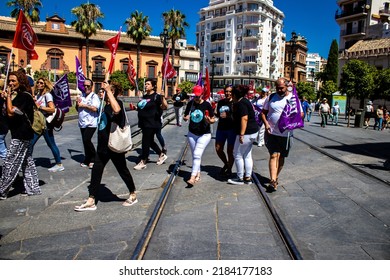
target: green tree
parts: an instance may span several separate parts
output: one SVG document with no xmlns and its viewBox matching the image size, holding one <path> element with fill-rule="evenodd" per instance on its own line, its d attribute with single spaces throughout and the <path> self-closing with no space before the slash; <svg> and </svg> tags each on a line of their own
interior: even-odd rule
<svg viewBox="0 0 390 280">
<path fill-rule="evenodd" d="M 305 97 L 309 100 L 314 100 L 316 99 L 316 95 L 313 84 L 309 82 L 298 82 L 296 86 L 297 91 L 298 95 L 300 98 Z"/>
<path fill-rule="evenodd" d="M 143 13 L 136 10 L 130 14 L 130 18 L 126 19 L 125 23 L 127 26 L 127 33 L 128 37 L 132 39 L 136 43 L 137 49 L 137 59 L 136 76 L 137 81 L 139 77 L 140 67 L 140 58 L 141 44 L 143 40 L 147 38 L 150 34 L 152 30 L 149 24 L 149 20 L 148 16 L 144 16 Z"/>
<path fill-rule="evenodd" d="M 192 90 L 195 84 L 189 81 L 183 81 L 183 82 L 178 85 L 178 86 L 181 90 L 181 91 L 186 93 L 189 94 L 187 93 L 192 93 Z"/>
<path fill-rule="evenodd" d="M 173 66 L 174 64 L 175 50 L 175 44 L 178 39 L 185 38 L 186 34 L 184 29 L 189 27 L 189 25 L 186 21 L 186 17 L 185 14 L 183 14 L 178 10 L 171 9 L 170 11 L 166 12 L 163 13 L 164 24 L 164 28 L 168 30 L 168 35 L 171 41 L 172 55 L 171 61 Z"/>
<path fill-rule="evenodd" d="M 338 90 L 337 84 L 333 81 L 332 80 L 328 80 L 328 81 L 323 82 L 322 86 L 319 91 L 319 95 L 318 97 L 322 99 L 323 98 L 327 98 L 328 100 L 332 100 L 331 99 L 332 94 Z"/>
<path fill-rule="evenodd" d="M 373 99 L 385 99 L 389 100 L 390 98 L 390 68 L 385 68 L 387 69 L 378 70 L 378 74 L 376 75 L 375 76 L 375 82 L 376 86 L 372 100 Z"/>
<path fill-rule="evenodd" d="M 127 93 L 130 88 L 130 83 L 128 79 L 127 75 L 124 71 L 118 70 L 116 71 L 115 71 L 110 75 L 110 79 L 111 81 L 115 81 L 121 84 L 123 88 L 125 95 L 127 95 Z"/>
<path fill-rule="evenodd" d="M 24 14 L 28 20 L 32 23 L 35 23 L 40 21 L 40 12 L 39 8 L 43 6 L 40 0 L 12 0 L 8 2 L 7 1 L 7 6 L 10 7 L 14 7 L 14 8 L 9 15 L 13 18 L 17 18 L 15 19 L 18 20 L 19 12 L 19 10 L 23 10 Z"/>
<path fill-rule="evenodd" d="M 337 85 L 338 75 L 338 44 L 335 38 L 332 42 L 328 55 L 328 59 L 327 62 L 322 79 L 324 81 L 332 81 L 336 83 Z"/>
<path fill-rule="evenodd" d="M 374 94 L 375 86 L 374 78 L 377 72 L 374 66 L 372 66 L 363 61 L 357 60 L 350 60 L 343 66 L 341 76 L 340 85 L 340 89 L 343 94 L 347 94 L 348 97 L 354 97 L 360 100 L 360 105 L 362 109 L 364 103 L 364 99 L 369 98 Z"/>
<path fill-rule="evenodd" d="M 77 7 L 71 8 L 71 13 L 77 17 L 77 20 L 71 22 L 71 26 L 75 28 L 75 31 L 79 33 L 85 37 L 86 41 L 86 47 L 87 77 L 89 77 L 89 39 L 92 35 L 96 35 L 97 30 L 103 29 L 103 25 L 98 21 L 100 18 L 104 18 L 104 14 L 100 11 L 100 7 L 94 4 L 88 2 Z"/>
</svg>

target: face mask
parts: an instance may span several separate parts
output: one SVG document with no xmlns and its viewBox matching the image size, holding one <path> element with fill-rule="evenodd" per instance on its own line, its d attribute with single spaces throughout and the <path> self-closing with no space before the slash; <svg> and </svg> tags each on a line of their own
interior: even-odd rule
<svg viewBox="0 0 390 280">
<path fill-rule="evenodd" d="M 258 98 L 259 98 L 259 94 L 255 94 L 255 97 Z"/>
</svg>

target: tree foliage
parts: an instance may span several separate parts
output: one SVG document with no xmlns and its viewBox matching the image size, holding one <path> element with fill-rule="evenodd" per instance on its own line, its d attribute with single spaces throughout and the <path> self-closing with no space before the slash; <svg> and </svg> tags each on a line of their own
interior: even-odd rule
<svg viewBox="0 0 390 280">
<path fill-rule="evenodd" d="M 28 20 L 32 23 L 35 23 L 40 21 L 40 12 L 39 8 L 43 6 L 40 0 L 12 0 L 8 2 L 7 1 L 7 6 L 10 7 L 14 7 L 10 14 L 11 17 L 16 19 L 17 21 L 19 14 L 19 10 L 23 10 L 24 14 Z"/>
<path fill-rule="evenodd" d="M 89 39 L 92 35 L 96 35 L 97 31 L 103 29 L 103 25 L 98 21 L 100 18 L 104 18 L 104 14 L 100 11 L 100 7 L 94 4 L 88 2 L 77 7 L 71 8 L 71 13 L 77 17 L 77 20 L 71 22 L 71 26 L 74 27 L 76 32 L 82 34 L 86 39 L 86 48 L 87 76 L 89 76 Z"/>
<path fill-rule="evenodd" d="M 316 95 L 313 84 L 309 82 L 298 82 L 296 85 L 296 87 L 298 95 L 300 98 L 305 97 L 309 100 L 314 100 L 316 99 Z"/>
<path fill-rule="evenodd" d="M 319 96 L 317 97 L 321 98 L 319 99 L 326 98 L 329 100 L 330 100 L 333 93 L 337 92 L 338 88 L 336 83 L 333 81 L 330 80 L 323 82 L 322 86 L 319 91 Z"/>
<path fill-rule="evenodd" d="M 137 48 L 137 58 L 136 77 L 138 81 L 140 69 L 140 60 L 141 44 L 143 40 L 147 38 L 150 34 L 152 30 L 149 24 L 149 20 L 148 16 L 144 16 L 143 13 L 136 10 L 130 14 L 130 18 L 126 19 L 125 23 L 127 26 L 127 36 L 133 40 L 136 44 Z"/>
<path fill-rule="evenodd" d="M 178 10 L 171 9 L 171 10 L 162 14 L 164 21 L 164 28 L 168 30 L 168 36 L 171 40 L 172 48 L 172 65 L 174 65 L 175 47 L 175 43 L 178 39 L 185 38 L 186 33 L 185 32 L 185 28 L 189 28 L 189 24 L 186 22 L 186 18 L 185 14 L 183 14 Z"/>
<path fill-rule="evenodd" d="M 390 100 L 390 68 L 385 68 L 387 69 L 378 70 L 378 74 L 376 75 L 375 76 L 375 82 L 376 86 L 373 97 L 372 98 L 373 100 L 378 99 L 385 99 Z"/>
<path fill-rule="evenodd" d="M 183 92 L 188 93 L 192 93 L 192 90 L 195 84 L 189 81 L 183 81 L 183 82 L 178 85 L 178 86 L 181 90 Z"/>
<path fill-rule="evenodd" d="M 346 94 L 350 97 L 354 97 L 360 100 L 362 106 L 364 99 L 371 98 L 374 94 L 375 87 L 375 83 L 374 78 L 377 72 L 376 68 L 370 65 L 363 61 L 357 60 L 350 60 L 343 66 L 341 75 L 340 86 L 341 93 Z"/>
<path fill-rule="evenodd" d="M 335 38 L 332 42 L 328 55 L 328 58 L 326 66 L 323 75 L 323 77 L 321 77 L 323 81 L 332 81 L 337 84 L 338 76 L 338 44 Z"/>
<path fill-rule="evenodd" d="M 110 80 L 113 81 L 115 81 L 121 84 L 123 88 L 124 94 L 125 95 L 127 95 L 128 90 L 131 88 L 131 84 L 128 79 L 127 74 L 123 71 L 119 70 L 115 70 L 110 76 Z"/>
</svg>

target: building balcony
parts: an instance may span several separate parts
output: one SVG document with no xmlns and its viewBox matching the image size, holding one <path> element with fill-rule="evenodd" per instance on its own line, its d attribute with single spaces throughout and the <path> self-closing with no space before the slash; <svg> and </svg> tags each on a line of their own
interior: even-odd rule
<svg viewBox="0 0 390 280">
<path fill-rule="evenodd" d="M 258 52 L 257 46 L 245 46 L 241 49 L 245 52 Z"/>
<path fill-rule="evenodd" d="M 225 51 L 224 48 L 220 47 L 218 48 L 217 48 L 210 50 L 210 53 L 215 53 L 224 52 Z"/>
<path fill-rule="evenodd" d="M 350 30 L 342 30 L 340 31 L 340 35 L 344 37 L 356 37 L 365 36 L 366 34 L 366 33 L 363 28 L 353 28 Z"/>
<path fill-rule="evenodd" d="M 336 11 L 335 16 L 336 21 L 343 21 L 348 19 L 349 20 L 355 18 L 366 17 L 367 15 L 366 9 L 363 7 L 357 7 L 353 9 L 345 11 Z"/>
<path fill-rule="evenodd" d="M 388 8 L 384 8 L 379 10 L 379 15 L 382 17 L 390 17 L 390 9 Z"/>
</svg>

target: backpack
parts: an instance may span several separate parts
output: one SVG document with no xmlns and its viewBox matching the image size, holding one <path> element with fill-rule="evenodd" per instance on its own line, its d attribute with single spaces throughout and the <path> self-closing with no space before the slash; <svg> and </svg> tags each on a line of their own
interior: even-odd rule
<svg viewBox="0 0 390 280">
<path fill-rule="evenodd" d="M 33 131 L 39 135 L 40 135 L 43 133 L 46 128 L 46 119 L 45 117 L 39 109 L 34 109 L 34 114 L 33 123 L 31 124 Z M 29 121 L 28 117 L 26 116 L 28 120 Z"/>
<path fill-rule="evenodd" d="M 60 131 L 62 128 L 62 122 L 63 124 L 65 114 L 60 108 L 56 107 L 54 113 L 46 118 L 48 128 L 53 129 L 56 131 Z"/>
</svg>

